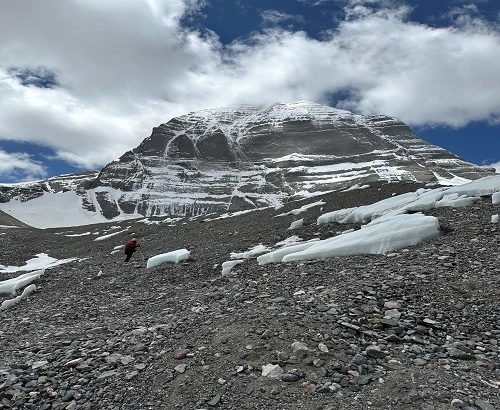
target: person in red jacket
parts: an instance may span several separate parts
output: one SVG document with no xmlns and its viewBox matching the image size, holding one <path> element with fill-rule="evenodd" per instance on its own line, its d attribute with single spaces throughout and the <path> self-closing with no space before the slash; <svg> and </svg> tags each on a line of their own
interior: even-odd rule
<svg viewBox="0 0 500 410">
<path fill-rule="evenodd" d="M 125 253 L 127 256 L 125 260 L 125 262 L 129 262 L 130 258 L 137 248 L 141 246 L 140 243 L 138 243 L 136 238 L 133 238 L 133 239 L 125 244 Z"/>
</svg>

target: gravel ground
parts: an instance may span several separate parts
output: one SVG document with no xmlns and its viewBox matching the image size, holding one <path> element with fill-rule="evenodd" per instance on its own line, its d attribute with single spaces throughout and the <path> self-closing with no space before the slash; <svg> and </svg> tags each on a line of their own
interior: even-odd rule
<svg viewBox="0 0 500 410">
<path fill-rule="evenodd" d="M 337 209 L 371 203 L 394 194 L 416 190 L 417 184 L 385 184 L 358 191 L 331 194 L 288 205 L 284 210 L 264 209 L 228 219 L 180 221 L 173 226 L 130 222 L 70 228 L 40 230 L 25 228 L 0 230 L 1 265 L 20 265 L 42 251 L 56 258 L 80 258 L 45 271 L 29 299 L 0 312 L 0 409 L 285 409 L 337 410 L 378 409 L 500 409 L 499 225 L 491 223 L 491 215 L 500 213 L 488 196 L 469 208 L 442 208 L 429 213 L 438 217 L 444 232 L 438 238 L 386 255 L 363 255 L 314 261 L 258 265 L 254 257 L 233 268 L 230 274 L 221 275 L 221 263 L 230 260 L 230 252 L 244 252 L 258 244 L 271 245 L 296 233 L 303 239 L 326 238 L 358 225 L 315 225 L 319 214 Z M 190 259 L 177 264 L 165 264 L 146 270 L 144 258 L 181 248 L 191 250 Z M 296 216 L 274 216 L 321 198 L 328 204 L 303 213 L 305 225 L 292 232 L 287 229 Z M 144 248 L 126 265 L 122 253 L 110 254 L 114 247 L 126 241 L 136 235 Z M 129 230 L 104 241 L 93 241 L 112 227 Z M 19 275 L 2 272 L 2 280 Z M 93 235 L 68 236 L 88 232 Z"/>
</svg>

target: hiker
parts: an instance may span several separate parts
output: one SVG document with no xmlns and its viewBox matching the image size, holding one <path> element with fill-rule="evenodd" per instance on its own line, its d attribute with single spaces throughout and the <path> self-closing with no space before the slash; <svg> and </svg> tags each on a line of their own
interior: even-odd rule
<svg viewBox="0 0 500 410">
<path fill-rule="evenodd" d="M 130 258 L 137 248 L 141 246 L 140 243 L 138 243 L 136 238 L 133 238 L 133 239 L 125 244 L 125 253 L 127 256 L 125 260 L 125 262 L 129 262 Z"/>
</svg>

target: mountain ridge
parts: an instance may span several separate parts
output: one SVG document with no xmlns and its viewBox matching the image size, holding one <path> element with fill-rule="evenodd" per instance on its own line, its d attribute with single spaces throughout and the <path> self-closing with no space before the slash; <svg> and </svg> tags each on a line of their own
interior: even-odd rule
<svg viewBox="0 0 500 410">
<path fill-rule="evenodd" d="M 269 106 L 244 105 L 200 110 L 177 117 L 154 128 L 151 135 L 143 140 L 138 146 L 105 166 L 98 174 L 86 173 L 77 177 L 53 178 L 25 188 L 0 186 L 0 202 L 8 202 L 12 199 L 28 201 L 38 198 L 46 192 L 74 192 L 82 199 L 81 207 L 103 221 L 153 215 L 191 216 L 215 213 L 232 212 L 269 206 L 280 206 L 288 200 L 380 181 L 411 181 L 434 184 L 463 182 L 492 174 L 494 171 L 467 162 L 443 149 L 421 140 L 402 122 L 395 118 L 381 115 L 365 116 L 307 101 L 289 103 L 280 102 Z M 9 207 L 0 205 L 6 213 Z"/>
</svg>

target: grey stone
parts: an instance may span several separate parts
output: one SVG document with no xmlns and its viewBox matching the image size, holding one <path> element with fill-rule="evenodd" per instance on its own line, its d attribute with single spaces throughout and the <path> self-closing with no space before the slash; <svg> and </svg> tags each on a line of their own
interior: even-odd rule
<svg viewBox="0 0 500 410">
<path fill-rule="evenodd" d="M 222 397 L 223 396 L 219 393 L 210 399 L 207 403 L 209 406 L 214 407 L 219 405 L 221 401 Z"/>
<path fill-rule="evenodd" d="M 450 357 L 461 360 L 474 360 L 475 356 L 471 354 L 465 352 L 459 349 L 452 347 L 448 347 L 447 350 Z"/>
<path fill-rule="evenodd" d="M 299 380 L 300 380 L 300 376 L 296 374 L 292 373 L 285 373 L 281 374 L 281 380 L 285 382 L 295 382 Z"/>
<path fill-rule="evenodd" d="M 370 345 L 366 348 L 366 352 L 367 356 L 374 358 L 380 359 L 384 359 L 386 356 L 386 355 L 383 351 L 382 352 L 378 346 Z"/>
<path fill-rule="evenodd" d="M 495 410 L 495 407 L 488 402 L 482 399 L 477 399 L 474 404 L 480 408 L 482 410 Z"/>
<path fill-rule="evenodd" d="M 65 402 L 72 401 L 75 396 L 75 391 L 71 390 L 67 390 L 69 391 L 66 391 L 62 398 L 62 401 Z"/>
</svg>

